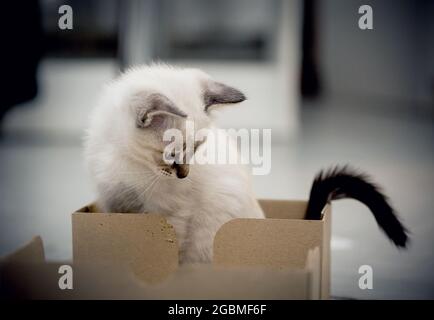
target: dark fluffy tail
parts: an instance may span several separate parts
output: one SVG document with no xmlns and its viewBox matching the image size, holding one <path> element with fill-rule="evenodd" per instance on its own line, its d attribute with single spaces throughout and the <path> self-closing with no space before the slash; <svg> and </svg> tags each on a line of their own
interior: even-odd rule
<svg viewBox="0 0 434 320">
<path fill-rule="evenodd" d="M 401 223 L 397 217 L 393 208 L 389 205 L 387 197 L 383 194 L 379 187 L 372 183 L 367 175 L 356 172 L 345 166 L 331 169 L 327 171 L 321 171 L 315 178 L 312 186 L 306 214 L 306 219 L 314 220 L 321 219 L 321 211 L 326 204 L 332 200 L 347 198 L 353 198 L 365 204 L 372 212 L 379 226 L 398 247 L 405 247 L 408 239 L 407 230 Z"/>
</svg>

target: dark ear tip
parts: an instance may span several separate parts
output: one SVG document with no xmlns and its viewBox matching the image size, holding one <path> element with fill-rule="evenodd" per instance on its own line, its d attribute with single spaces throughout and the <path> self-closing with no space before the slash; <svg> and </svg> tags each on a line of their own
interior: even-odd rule
<svg viewBox="0 0 434 320">
<path fill-rule="evenodd" d="M 246 100 L 247 100 L 247 98 L 244 93 L 243 93 L 239 91 L 235 91 L 229 103 L 240 103 Z"/>
<path fill-rule="evenodd" d="M 210 106 L 218 104 L 230 104 L 239 103 L 245 101 L 247 98 L 244 93 L 232 87 L 216 82 L 212 82 L 204 92 L 205 110 L 207 110 Z"/>
<path fill-rule="evenodd" d="M 240 96 L 240 101 L 238 102 L 242 102 L 246 100 L 247 100 L 247 98 L 245 94 L 243 93 L 241 93 Z"/>
</svg>

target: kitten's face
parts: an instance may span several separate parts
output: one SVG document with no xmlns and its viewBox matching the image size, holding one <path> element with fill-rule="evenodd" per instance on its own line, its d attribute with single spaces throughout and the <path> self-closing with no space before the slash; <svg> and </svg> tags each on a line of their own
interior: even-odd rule
<svg viewBox="0 0 434 320">
<path fill-rule="evenodd" d="M 164 133 L 169 129 L 177 129 L 182 132 L 183 140 L 182 145 L 176 147 L 185 150 L 187 138 L 194 142 L 194 137 L 187 137 L 185 125 L 187 120 L 192 121 L 196 131 L 210 126 L 211 122 L 209 115 L 211 107 L 223 104 L 236 103 L 245 100 L 244 94 L 235 89 L 214 81 L 206 74 L 196 69 L 176 69 L 169 66 L 158 66 L 144 67 L 130 70 L 108 88 L 109 93 L 111 89 L 119 93 L 121 97 L 119 103 L 115 107 L 117 115 L 111 119 L 117 122 L 123 122 L 117 126 L 125 129 L 120 140 L 128 146 L 128 156 L 138 161 L 152 170 L 155 174 L 171 178 L 183 178 L 187 176 L 189 171 L 189 165 L 185 163 L 187 159 L 183 159 L 184 163 L 180 164 L 175 163 L 171 165 L 164 162 L 164 157 L 173 159 L 174 153 L 165 147 L 172 142 L 163 140 Z M 172 154 L 164 154 L 168 151 Z"/>
</svg>

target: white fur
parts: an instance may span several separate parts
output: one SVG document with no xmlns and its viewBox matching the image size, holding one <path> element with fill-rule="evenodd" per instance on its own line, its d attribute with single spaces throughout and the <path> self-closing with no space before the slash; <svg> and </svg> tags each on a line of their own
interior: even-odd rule
<svg viewBox="0 0 434 320">
<path fill-rule="evenodd" d="M 152 65 L 131 69 L 106 87 L 99 103 L 93 111 L 85 145 L 85 158 L 90 173 L 96 185 L 98 196 L 98 204 L 104 212 L 111 212 L 113 207 L 111 203 L 114 194 L 121 198 L 122 207 L 128 207 L 132 203 L 142 203 L 142 212 L 160 213 L 174 226 L 180 249 L 180 263 L 208 262 L 212 260 L 213 237 L 222 224 L 234 218 L 263 218 L 263 214 L 252 191 L 249 172 L 244 165 L 227 165 L 195 164 L 191 165 L 187 178 L 181 179 L 161 171 L 161 166 L 155 158 L 159 155 L 153 150 L 163 148 L 160 134 L 148 129 L 135 127 L 136 114 L 131 106 L 132 97 L 137 97 L 148 92 L 157 92 L 166 96 L 195 123 L 196 129 L 205 128 L 214 128 L 209 114 L 204 111 L 203 92 L 204 84 L 212 81 L 208 75 L 196 69 L 181 69 L 163 65 Z M 182 119 L 173 119 L 170 123 L 181 128 Z M 230 148 L 237 148 L 233 142 Z M 123 194 L 130 196 L 122 199 Z M 135 196 L 134 202 L 130 195 Z"/>
</svg>

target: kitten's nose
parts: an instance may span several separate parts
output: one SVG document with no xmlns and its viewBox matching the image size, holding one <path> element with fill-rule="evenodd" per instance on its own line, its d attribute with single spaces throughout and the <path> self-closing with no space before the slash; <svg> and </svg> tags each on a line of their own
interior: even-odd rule
<svg viewBox="0 0 434 320">
<path fill-rule="evenodd" d="M 177 171 L 176 176 L 177 174 L 177 178 L 182 179 L 186 177 L 187 177 L 188 173 L 187 174 L 183 173 L 185 172 Z"/>
<path fill-rule="evenodd" d="M 189 166 L 184 164 L 183 165 L 175 164 L 174 169 L 175 167 L 176 173 L 177 178 L 181 179 L 186 178 L 189 172 Z"/>
</svg>

